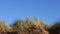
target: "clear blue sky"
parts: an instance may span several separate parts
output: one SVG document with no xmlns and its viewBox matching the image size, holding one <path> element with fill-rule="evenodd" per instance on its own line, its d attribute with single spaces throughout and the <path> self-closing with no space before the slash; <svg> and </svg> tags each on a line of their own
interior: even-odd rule
<svg viewBox="0 0 60 34">
<path fill-rule="evenodd" d="M 11 24 L 15 19 L 20 18 L 26 18 L 28 16 L 35 17 L 39 17 L 40 19 L 45 21 L 49 24 L 51 24 L 57 20 L 60 19 L 60 0 L 0 0 L 0 20 L 5 20 L 5 21 L 9 23 L 7 24 Z"/>
</svg>

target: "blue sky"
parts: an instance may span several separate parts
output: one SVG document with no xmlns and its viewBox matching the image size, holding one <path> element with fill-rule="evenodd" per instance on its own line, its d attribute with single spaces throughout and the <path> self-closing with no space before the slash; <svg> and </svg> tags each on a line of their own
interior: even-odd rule
<svg viewBox="0 0 60 34">
<path fill-rule="evenodd" d="M 8 24 L 12 24 L 15 19 L 20 18 L 26 18 L 27 16 L 36 17 L 40 18 L 41 20 L 45 21 L 49 24 L 52 24 L 59 19 L 60 19 L 60 0 L 0 0 L 0 20 L 5 20 Z"/>
</svg>

